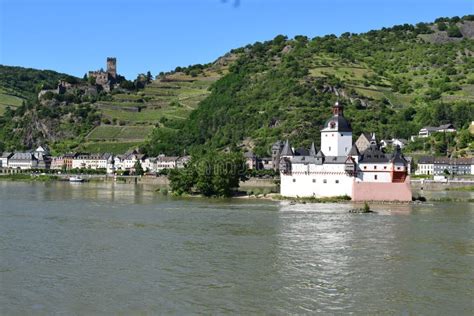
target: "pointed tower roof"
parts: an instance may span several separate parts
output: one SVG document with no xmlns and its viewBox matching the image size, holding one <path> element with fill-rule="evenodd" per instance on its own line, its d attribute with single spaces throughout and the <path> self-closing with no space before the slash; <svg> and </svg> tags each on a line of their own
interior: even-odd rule
<svg viewBox="0 0 474 316">
<path fill-rule="evenodd" d="M 283 148 L 281 154 L 280 152 L 280 156 L 293 156 L 293 152 L 288 139 L 287 141 L 286 139 L 286 142 Z"/>
<path fill-rule="evenodd" d="M 317 158 L 323 158 L 326 156 L 324 154 L 320 149 L 316 155 Z"/>
<path fill-rule="evenodd" d="M 336 102 L 333 107 L 332 109 L 333 113 L 333 116 L 325 122 L 324 126 L 322 130 L 323 131 L 327 131 L 348 132 L 352 132 L 352 129 L 350 124 L 344 116 L 344 107 L 342 103 Z"/>
<path fill-rule="evenodd" d="M 407 161 L 401 152 L 401 150 L 400 146 L 397 145 L 395 148 L 390 160 L 390 162 L 395 163 L 401 163 L 406 164 L 407 162 Z"/>
<path fill-rule="evenodd" d="M 377 145 L 377 142 L 375 133 L 373 133 L 370 141 L 371 145 Z"/>
<path fill-rule="evenodd" d="M 312 142 L 311 147 L 309 153 L 310 156 L 316 156 L 317 153 L 316 148 L 314 142 Z"/>
<path fill-rule="evenodd" d="M 357 144 L 353 144 L 353 145 L 349 153 L 348 152 L 348 156 L 360 156 L 360 153 L 357 146 L 355 145 Z"/>
</svg>

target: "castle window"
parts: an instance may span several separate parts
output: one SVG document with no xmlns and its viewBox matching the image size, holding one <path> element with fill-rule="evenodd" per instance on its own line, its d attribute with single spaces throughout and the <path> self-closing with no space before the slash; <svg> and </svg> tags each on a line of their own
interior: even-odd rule
<svg viewBox="0 0 474 316">
<path fill-rule="evenodd" d="M 331 147 L 329 145 L 329 151 L 331 151 Z"/>
<path fill-rule="evenodd" d="M 387 169 L 387 166 L 384 166 L 384 169 Z"/>
<path fill-rule="evenodd" d="M 374 170 L 378 169 L 377 168 L 377 166 L 374 166 Z"/>
<path fill-rule="evenodd" d="M 315 183 L 316 183 L 316 179 L 313 179 L 312 182 Z"/>
<path fill-rule="evenodd" d="M 364 166 L 364 170 L 368 169 L 367 168 L 367 166 Z"/>
<path fill-rule="evenodd" d="M 339 182 L 339 180 L 335 180 L 335 183 L 338 184 Z"/>
<path fill-rule="evenodd" d="M 293 182 L 296 182 L 296 179 L 293 179 Z"/>
<path fill-rule="evenodd" d="M 374 180 L 377 180 L 378 178 L 378 176 L 376 174 L 374 177 Z"/>
<path fill-rule="evenodd" d="M 327 180 L 325 179 L 324 178 L 323 183 L 327 183 Z"/>
</svg>

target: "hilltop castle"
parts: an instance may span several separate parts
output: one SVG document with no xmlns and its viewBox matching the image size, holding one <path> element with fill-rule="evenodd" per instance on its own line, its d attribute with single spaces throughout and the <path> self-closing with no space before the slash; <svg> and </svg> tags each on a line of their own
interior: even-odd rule
<svg viewBox="0 0 474 316">
<path fill-rule="evenodd" d="M 113 86 L 117 81 L 117 63 L 115 57 L 108 57 L 106 67 L 107 65 L 106 72 L 102 69 L 97 71 L 89 71 L 88 76 L 90 78 L 95 78 L 95 83 L 101 86 L 106 91 L 110 91 L 113 87 Z"/>
<path fill-rule="evenodd" d="M 392 154 L 386 154 L 381 150 L 373 135 L 368 147 L 362 153 L 356 145 L 352 143 L 352 129 L 350 123 L 344 116 L 344 107 L 337 101 L 333 108 L 333 116 L 327 120 L 321 132 L 321 147 L 318 151 L 313 143 L 309 151 L 302 155 L 298 155 L 287 140 L 280 154 L 281 195 L 289 197 L 330 197 L 347 195 L 355 201 L 411 201 L 412 197 L 408 171 L 409 165 L 398 146 Z"/>
</svg>

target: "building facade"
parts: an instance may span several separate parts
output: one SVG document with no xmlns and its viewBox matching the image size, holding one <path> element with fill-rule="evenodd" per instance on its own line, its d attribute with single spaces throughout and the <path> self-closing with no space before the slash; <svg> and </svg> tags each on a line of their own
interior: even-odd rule
<svg viewBox="0 0 474 316">
<path fill-rule="evenodd" d="M 38 160 L 36 159 L 34 154 L 29 152 L 16 152 L 18 153 L 14 153 L 8 161 L 8 168 L 15 169 L 27 170 L 36 169 L 38 168 Z"/>
<path fill-rule="evenodd" d="M 15 154 L 11 152 L 3 152 L 0 158 L 0 167 L 3 168 L 8 168 L 8 165 L 9 159 Z"/>
<path fill-rule="evenodd" d="M 419 137 L 423 138 L 431 136 L 434 133 L 440 132 L 449 133 L 456 132 L 456 131 L 455 127 L 451 124 L 446 124 L 436 127 L 429 127 L 431 126 L 424 127 L 421 129 L 420 130 L 418 136 Z"/>
<path fill-rule="evenodd" d="M 436 176 L 443 175 L 474 175 L 474 158 L 451 158 L 443 157 L 425 156 L 419 158 L 416 174 L 421 175 L 432 175 Z"/>
<path fill-rule="evenodd" d="M 72 160 L 72 169 L 81 169 L 100 170 L 104 170 L 108 173 L 111 173 L 115 171 L 114 164 L 114 158 L 112 154 L 108 153 L 102 154 L 79 154 L 75 156 Z"/>
</svg>

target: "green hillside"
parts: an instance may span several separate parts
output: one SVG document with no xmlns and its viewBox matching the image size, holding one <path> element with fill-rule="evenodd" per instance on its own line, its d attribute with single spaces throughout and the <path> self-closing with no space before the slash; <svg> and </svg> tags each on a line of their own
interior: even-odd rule
<svg viewBox="0 0 474 316">
<path fill-rule="evenodd" d="M 142 90 L 136 92 L 120 93 L 112 93 L 109 101 L 99 101 L 94 104 L 100 110 L 102 117 L 102 124 L 98 126 L 85 138 L 85 142 L 79 148 L 85 151 L 94 151 L 98 150 L 112 152 L 123 151 L 141 146 L 146 139 L 150 136 L 154 128 L 167 129 L 173 129 L 186 120 L 191 112 L 197 108 L 198 104 L 202 101 L 211 93 L 209 90 L 210 86 L 228 72 L 228 66 L 236 57 L 231 54 L 222 58 L 215 63 L 200 67 L 199 71 L 193 72 L 186 68 L 171 73 L 163 74 L 149 84 Z"/>
<path fill-rule="evenodd" d="M 432 23 L 406 24 L 360 34 L 346 33 L 339 36 L 329 35 L 311 39 L 301 35 L 291 39 L 281 35 L 269 41 L 236 49 L 211 64 L 180 67 L 169 73 L 163 73 L 143 87 L 138 88 L 131 83 L 109 93 L 101 92 L 93 98 L 70 94 L 49 102 L 38 103 L 35 96 L 43 88 L 54 88 L 59 79 L 85 83 L 79 79 L 55 72 L 0 66 L 0 116 L 0 148 L 27 148 L 46 141 L 57 153 L 72 150 L 119 152 L 138 147 L 151 154 L 165 153 L 173 154 L 206 148 L 220 149 L 237 147 L 253 150 L 261 155 L 267 155 L 269 146 L 274 140 L 289 138 L 297 146 L 308 146 L 311 141 L 319 142 L 319 130 L 329 114 L 331 105 L 338 99 L 346 105 L 346 114 L 351 120 L 355 134 L 365 131 L 376 132 L 379 137 L 395 137 L 408 138 L 425 125 L 437 125 L 449 122 L 464 130 L 474 118 L 474 16 L 460 18 L 441 18 Z"/>
<path fill-rule="evenodd" d="M 172 131 L 156 129 L 152 139 L 144 148 L 151 153 L 165 152 L 174 153 L 187 149 L 238 147 L 252 149 L 262 155 L 267 155 L 270 144 L 278 139 L 290 138 L 296 146 L 309 146 L 311 141 L 319 142 L 319 130 L 330 113 L 330 107 L 338 98 L 346 107 L 346 115 L 351 119 L 355 135 L 365 131 L 376 132 L 379 137 L 397 137 L 408 138 L 425 125 L 437 125 L 450 122 L 460 129 L 465 128 L 474 117 L 474 26 L 473 15 L 462 18 L 439 19 L 433 24 L 402 25 L 362 34 L 345 33 L 338 37 L 331 35 L 310 39 L 304 36 L 297 36 L 293 40 L 280 35 L 271 41 L 250 45 L 232 52 L 240 55 L 228 74 L 214 84 L 210 94 L 180 127 Z M 448 29 L 458 29 L 459 35 L 438 30 L 440 23 L 444 23 Z"/>
</svg>

